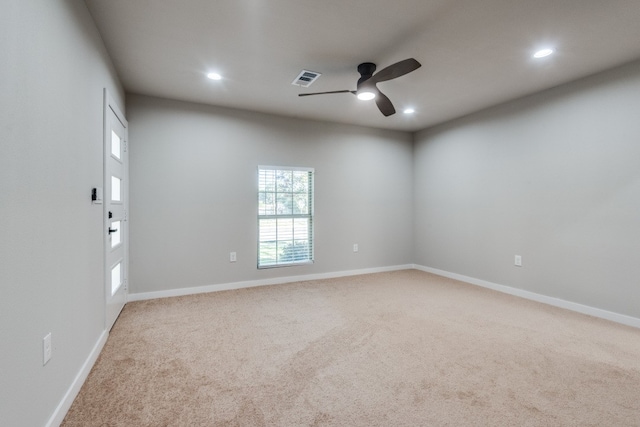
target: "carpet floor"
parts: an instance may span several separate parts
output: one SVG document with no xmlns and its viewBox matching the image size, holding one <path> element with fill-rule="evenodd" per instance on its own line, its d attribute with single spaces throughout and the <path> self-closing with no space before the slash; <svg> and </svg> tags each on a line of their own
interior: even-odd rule
<svg viewBox="0 0 640 427">
<path fill-rule="evenodd" d="M 111 332 L 104 349 L 63 422 L 63 426 L 515 426 L 640 426 L 640 330 L 519 298 L 415 270 L 393 272 L 296 283 L 128 303 Z"/>
</svg>

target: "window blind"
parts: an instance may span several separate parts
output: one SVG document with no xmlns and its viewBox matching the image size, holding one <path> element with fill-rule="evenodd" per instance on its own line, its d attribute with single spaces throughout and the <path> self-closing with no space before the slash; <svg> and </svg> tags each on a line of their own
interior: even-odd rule
<svg viewBox="0 0 640 427">
<path fill-rule="evenodd" d="M 314 169 L 309 168 L 276 167 L 270 166 L 258 166 L 258 268 L 266 268 L 309 263 L 313 263 L 313 187 Z"/>
</svg>

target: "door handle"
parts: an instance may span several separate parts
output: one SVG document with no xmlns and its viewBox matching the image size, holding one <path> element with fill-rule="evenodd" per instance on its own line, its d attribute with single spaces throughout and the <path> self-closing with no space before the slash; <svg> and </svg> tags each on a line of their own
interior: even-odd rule
<svg viewBox="0 0 640 427">
<path fill-rule="evenodd" d="M 113 229 L 110 227 L 109 226 L 108 233 L 110 234 L 118 231 L 118 229 Z"/>
</svg>

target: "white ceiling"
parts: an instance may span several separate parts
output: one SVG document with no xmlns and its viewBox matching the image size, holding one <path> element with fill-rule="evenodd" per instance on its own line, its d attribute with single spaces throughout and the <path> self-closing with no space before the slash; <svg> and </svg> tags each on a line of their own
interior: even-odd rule
<svg viewBox="0 0 640 427">
<path fill-rule="evenodd" d="M 85 0 L 127 92 L 297 117 L 391 129 L 414 131 L 499 103 L 548 88 L 640 58 L 640 0 L 241 0 Z M 298 93 L 347 89 L 354 90 L 359 75 L 355 67 L 362 62 L 375 62 L 379 69 L 411 56 L 424 65 L 412 73 L 378 86 L 392 101 L 399 113 L 386 118 L 377 109 L 373 101 L 360 101 L 349 93 L 298 98 Z M 290 84 L 302 69 L 319 72 L 323 75 L 308 89 Z M 554 46 L 557 54 L 541 60 L 532 60 L 531 55 L 538 47 Z M 225 78 L 217 82 L 205 78 L 209 71 L 219 71 Z M 408 105 L 417 110 L 412 117 L 401 113 Z"/>
</svg>

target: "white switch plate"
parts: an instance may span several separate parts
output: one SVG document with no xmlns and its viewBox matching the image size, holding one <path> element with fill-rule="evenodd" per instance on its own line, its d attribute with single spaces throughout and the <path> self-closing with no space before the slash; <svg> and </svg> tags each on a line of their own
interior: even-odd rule
<svg viewBox="0 0 640 427">
<path fill-rule="evenodd" d="M 97 187 L 92 189 L 92 203 L 95 204 L 102 204 L 103 202 L 103 188 L 101 187 Z"/>
<path fill-rule="evenodd" d="M 522 266 L 522 257 L 519 255 L 515 255 L 514 265 L 517 266 Z"/>
<path fill-rule="evenodd" d="M 46 365 L 49 360 L 51 359 L 52 355 L 51 333 L 48 333 L 43 339 L 43 365 Z"/>
<path fill-rule="evenodd" d="M 230 252 L 230 256 L 229 258 L 230 262 L 235 262 L 237 261 L 237 257 L 236 252 Z"/>
<path fill-rule="evenodd" d="M 353 252 L 358 252 L 359 250 L 358 244 L 354 244 L 353 247 Z"/>
</svg>

